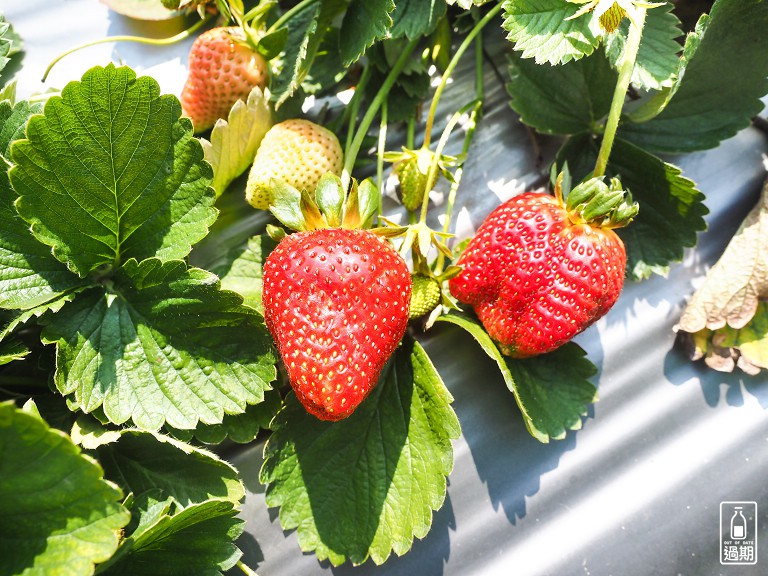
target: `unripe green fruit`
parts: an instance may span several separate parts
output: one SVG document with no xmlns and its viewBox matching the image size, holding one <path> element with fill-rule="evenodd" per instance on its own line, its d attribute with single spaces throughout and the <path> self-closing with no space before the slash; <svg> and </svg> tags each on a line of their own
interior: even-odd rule
<svg viewBox="0 0 768 576">
<path fill-rule="evenodd" d="M 414 319 L 422 317 L 432 311 L 441 302 L 441 290 L 440 283 L 434 278 L 416 273 L 412 278 L 413 285 L 410 304 L 409 318 Z"/>
<path fill-rule="evenodd" d="M 405 208 L 410 211 L 415 211 L 421 208 L 423 198 L 427 188 L 427 174 L 421 171 L 418 160 L 415 156 L 406 159 L 399 163 L 395 170 L 400 186 L 400 192 L 401 200 Z"/>
</svg>

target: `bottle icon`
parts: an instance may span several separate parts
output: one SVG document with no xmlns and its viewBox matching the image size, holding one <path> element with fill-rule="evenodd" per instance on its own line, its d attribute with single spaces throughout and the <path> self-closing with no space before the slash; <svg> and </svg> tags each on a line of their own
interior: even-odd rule
<svg viewBox="0 0 768 576">
<path fill-rule="evenodd" d="M 747 526 L 746 519 L 741 511 L 743 507 L 735 507 L 733 515 L 730 522 L 730 531 L 731 539 L 736 540 L 746 539 L 747 535 Z"/>
</svg>

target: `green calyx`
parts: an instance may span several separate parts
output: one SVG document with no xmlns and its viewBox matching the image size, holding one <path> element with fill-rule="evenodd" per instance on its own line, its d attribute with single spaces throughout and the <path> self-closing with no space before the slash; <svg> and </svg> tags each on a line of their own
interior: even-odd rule
<svg viewBox="0 0 768 576">
<path fill-rule="evenodd" d="M 435 159 L 435 154 L 427 147 L 414 150 L 403 147 L 402 152 L 387 152 L 383 155 L 385 161 L 394 163 L 393 173 L 397 176 L 399 184 L 399 196 L 405 208 L 412 213 L 421 208 L 425 196 L 434 188 L 439 174 L 440 174 L 452 181 L 452 173 L 447 169 L 458 164 L 458 158 L 442 154 L 437 161 L 438 171 L 430 178 L 430 168 Z"/>
<path fill-rule="evenodd" d="M 557 176 L 555 187 L 555 195 L 568 213 L 570 221 L 575 224 L 587 224 L 597 228 L 614 229 L 626 226 L 632 221 L 639 211 L 639 205 L 633 201 L 630 192 L 624 189 L 618 178 L 611 178 L 609 184 L 604 183 L 603 177 L 592 177 L 570 189 L 570 178 L 566 169 Z"/>
<path fill-rule="evenodd" d="M 358 183 L 353 179 L 349 194 L 345 192 L 339 177 L 331 173 L 327 173 L 320 180 L 314 192 L 300 191 L 280 180 L 271 179 L 272 197 L 269 209 L 276 218 L 286 227 L 298 231 L 305 231 L 326 228 L 345 228 L 350 229 L 370 227 L 379 206 L 380 191 L 370 178 Z"/>
<path fill-rule="evenodd" d="M 228 2 L 217 0 L 216 4 L 221 14 L 228 20 L 234 20 L 238 27 L 242 29 L 244 36 L 243 40 L 235 40 L 259 54 L 267 60 L 273 59 L 283 51 L 287 42 L 288 30 L 286 26 L 274 26 L 267 28 L 267 19 L 272 9 L 278 4 L 277 0 L 262 0 L 254 7 L 246 13 L 244 9 L 243 0 L 228 0 Z"/>
</svg>

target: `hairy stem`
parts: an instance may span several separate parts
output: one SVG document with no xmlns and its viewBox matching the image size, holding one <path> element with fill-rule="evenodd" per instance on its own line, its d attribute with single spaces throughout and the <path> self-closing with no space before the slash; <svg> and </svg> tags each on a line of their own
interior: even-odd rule
<svg viewBox="0 0 768 576">
<path fill-rule="evenodd" d="M 258 576 L 258 574 L 240 560 L 239 559 L 236 565 L 246 576 Z"/>
<path fill-rule="evenodd" d="M 428 147 L 431 140 L 431 134 L 433 127 L 437 106 L 448 81 L 462 56 L 475 38 L 482 30 L 500 11 L 503 3 L 499 3 L 486 14 L 472 29 L 457 49 L 445 70 L 437 87 L 433 96 L 426 122 L 425 129 L 424 146 Z"/>
<path fill-rule="evenodd" d="M 388 113 L 387 101 L 385 99 L 381 108 L 381 119 L 379 133 L 377 156 L 376 172 L 377 174 L 377 185 L 380 191 L 383 190 L 384 184 L 383 180 L 384 162 L 384 154 L 386 149 Z M 383 201 L 382 194 L 379 194 L 379 204 L 377 214 L 381 214 L 383 206 L 382 203 Z"/>
<path fill-rule="evenodd" d="M 46 69 L 42 78 L 42 82 L 44 82 L 52 69 L 61 59 L 75 52 L 88 47 L 100 44 L 112 42 L 134 42 L 144 44 L 159 46 L 171 45 L 187 38 L 193 34 L 213 18 L 214 14 L 207 14 L 205 18 L 199 21 L 180 33 L 170 37 L 158 39 L 127 35 L 121 35 L 102 38 L 79 44 L 61 54 L 52 60 Z"/>
<path fill-rule="evenodd" d="M 465 136 L 461 154 L 462 158 L 467 156 L 477 125 L 478 117 L 481 113 L 483 99 L 485 94 L 484 85 L 484 61 L 485 53 L 481 35 L 475 39 L 475 82 L 476 100 L 469 116 L 469 120 L 465 126 Z M 447 200 L 442 231 L 445 235 L 449 233 L 455 202 L 463 175 L 463 160 L 456 169 L 454 173 Z M 438 251 L 434 272 L 436 276 L 442 274 L 445 264 L 445 256 L 442 252 Z"/>
<path fill-rule="evenodd" d="M 418 43 L 420 39 L 416 38 L 410 41 L 401 53 L 380 88 L 374 99 L 369 106 L 358 128 L 354 138 L 349 148 L 345 153 L 344 166 L 341 178 L 344 190 L 348 189 L 351 179 L 352 170 L 358 154 L 368 130 L 382 104 Z"/>
<path fill-rule="evenodd" d="M 475 109 L 479 106 L 479 102 L 474 100 L 463 107 L 452 115 L 445 127 L 442 133 L 435 150 L 434 157 L 429 169 L 427 176 L 427 182 L 432 182 L 436 180 L 439 162 L 441 156 L 453 129 L 463 116 L 467 114 L 470 110 Z M 425 223 L 427 216 L 429 200 L 429 194 L 425 194 L 422 203 L 419 222 Z"/>
<path fill-rule="evenodd" d="M 303 0 L 291 8 L 284 13 L 271 25 L 267 31 L 269 33 L 276 31 L 285 25 L 296 14 L 311 5 L 318 2 L 318 0 Z"/>
<path fill-rule="evenodd" d="M 358 82 L 351 100 L 346 108 L 349 112 L 348 119 L 347 136 L 345 144 L 345 157 L 350 153 L 355 133 L 360 104 L 363 94 L 365 88 L 371 75 L 371 66 L 365 66 Z"/>
<path fill-rule="evenodd" d="M 646 12 L 645 8 L 639 8 L 638 15 L 635 21 L 631 24 L 628 36 L 624 55 L 619 68 L 618 78 L 604 132 L 593 175 L 595 177 L 604 176 L 627 93 L 642 37 Z"/>
</svg>

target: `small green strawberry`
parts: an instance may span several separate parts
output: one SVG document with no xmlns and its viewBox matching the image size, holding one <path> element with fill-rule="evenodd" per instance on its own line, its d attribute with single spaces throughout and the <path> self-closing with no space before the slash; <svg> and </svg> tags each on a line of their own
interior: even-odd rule
<svg viewBox="0 0 768 576">
<path fill-rule="evenodd" d="M 188 75 L 180 97 L 183 113 L 192 119 L 195 132 L 200 132 L 211 128 L 219 118 L 226 118 L 233 105 L 240 99 L 245 101 L 253 88 L 257 86 L 264 89 L 269 81 L 269 66 L 266 60 L 249 41 L 243 29 L 238 26 L 212 28 L 200 35 L 193 44 L 189 54 Z"/>
<path fill-rule="evenodd" d="M 401 152 L 387 152 L 384 156 L 385 161 L 394 163 L 393 172 L 398 180 L 398 192 L 403 205 L 408 211 L 413 212 L 421 209 L 424 198 L 434 187 L 440 174 L 452 181 L 452 175 L 448 168 L 457 164 L 458 159 L 454 157 L 443 155 L 437 160 L 437 169 L 433 177 L 428 177 L 432 165 L 435 160 L 435 155 L 429 148 L 423 147 L 417 150 L 411 150 L 404 147 Z"/>
<path fill-rule="evenodd" d="M 285 225 L 300 230 L 283 238 L 265 261 L 262 294 L 265 322 L 276 343 L 293 390 L 308 412 L 323 420 L 340 420 L 350 415 L 377 384 L 380 373 L 402 338 L 408 323 L 412 282 L 406 262 L 385 239 L 371 231 L 354 227 L 368 223 L 378 204 L 378 190 L 369 180 L 356 187 L 345 197 L 339 178 L 328 173 L 321 180 L 314 194 L 299 191 L 284 184 L 278 185 L 276 198 L 270 209 Z"/>
<path fill-rule="evenodd" d="M 289 119 L 274 125 L 263 138 L 258 150 L 249 174 L 246 186 L 246 199 L 254 208 L 266 210 L 270 206 L 274 181 L 280 181 L 300 191 L 314 191 L 321 177 L 328 173 L 340 175 L 343 167 L 343 151 L 336 135 L 324 127 L 305 119 Z"/>
<path fill-rule="evenodd" d="M 480 227 L 456 263 L 463 271 L 449 282 L 450 291 L 457 300 L 472 306 L 489 335 L 498 343 L 503 353 L 520 359 L 548 352 L 564 344 L 605 314 L 615 303 L 623 287 L 626 259 L 625 246 L 613 229 L 627 224 L 637 212 L 637 205 L 627 201 L 618 181 L 612 181 L 610 188 L 599 179 L 594 178 L 578 186 L 564 200 L 560 177 L 554 196 L 544 193 L 528 192 L 515 197 L 495 209 Z"/>
<path fill-rule="evenodd" d="M 442 292 L 440 283 L 436 278 L 422 274 L 414 274 L 412 277 L 413 286 L 410 304 L 410 311 L 409 315 L 410 319 L 418 319 L 434 310 L 440 303 L 442 298 Z"/>
</svg>

